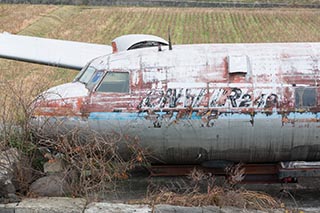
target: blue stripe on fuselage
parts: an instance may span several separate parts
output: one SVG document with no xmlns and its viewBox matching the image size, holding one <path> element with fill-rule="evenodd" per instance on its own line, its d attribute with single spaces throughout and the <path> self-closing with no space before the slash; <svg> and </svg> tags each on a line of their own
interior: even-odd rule
<svg viewBox="0 0 320 213">
<path fill-rule="evenodd" d="M 91 112 L 88 118 L 90 120 L 130 120 L 145 119 L 148 117 L 148 113 L 144 112 L 139 113 L 115 112 Z M 316 118 L 320 119 L 320 113 L 315 113 L 307 112 L 303 113 L 297 112 L 291 112 L 286 116 L 290 119 L 305 119 Z M 237 120 L 250 119 L 252 115 L 240 113 L 223 113 L 218 116 L 218 119 L 228 119 Z M 256 119 L 281 119 L 282 115 L 277 113 L 269 114 L 259 112 L 253 116 Z M 186 115 L 178 119 L 183 120 L 187 119 L 190 120 L 198 120 L 202 118 L 202 116 L 197 114 L 198 113 L 194 112 L 190 115 Z M 168 113 L 165 112 L 154 112 L 160 119 Z M 174 112 L 170 120 L 177 118 L 178 112 Z"/>
<path fill-rule="evenodd" d="M 91 112 L 88 118 L 90 120 L 129 120 L 144 119 L 147 114 L 148 113 L 133 113 L 115 112 Z"/>
</svg>

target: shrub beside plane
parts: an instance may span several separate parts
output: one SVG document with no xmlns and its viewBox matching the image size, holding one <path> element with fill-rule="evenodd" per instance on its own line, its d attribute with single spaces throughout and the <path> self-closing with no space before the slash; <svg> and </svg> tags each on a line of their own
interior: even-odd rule
<svg viewBox="0 0 320 213">
<path fill-rule="evenodd" d="M 72 82 L 51 88 L 43 93 L 43 98 L 36 101 L 35 120 L 51 119 L 63 121 L 70 126 L 86 126 L 102 134 L 106 132 L 119 131 L 124 135 L 130 135 L 139 138 L 139 143 L 153 154 L 156 163 L 173 164 L 198 164 L 207 165 L 218 160 L 249 163 L 270 163 L 289 162 L 294 165 L 318 167 L 320 158 L 320 43 L 315 42 L 303 43 L 253 43 L 231 44 L 190 44 L 173 46 L 162 38 L 150 35 L 127 35 L 116 38 L 111 46 L 14 35 L 3 33 L 0 37 L 0 57 L 81 70 Z"/>
</svg>

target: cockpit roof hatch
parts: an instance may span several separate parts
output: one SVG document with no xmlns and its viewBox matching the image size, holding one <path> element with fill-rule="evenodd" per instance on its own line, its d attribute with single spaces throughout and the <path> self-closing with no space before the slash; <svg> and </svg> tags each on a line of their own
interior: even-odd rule
<svg viewBox="0 0 320 213">
<path fill-rule="evenodd" d="M 158 46 L 159 44 L 164 45 L 168 45 L 169 43 L 165 40 L 157 36 L 152 35 L 140 34 L 128 34 L 130 35 L 126 35 L 118 37 L 112 41 L 113 54 L 114 53 L 129 50 L 147 47 Z"/>
</svg>

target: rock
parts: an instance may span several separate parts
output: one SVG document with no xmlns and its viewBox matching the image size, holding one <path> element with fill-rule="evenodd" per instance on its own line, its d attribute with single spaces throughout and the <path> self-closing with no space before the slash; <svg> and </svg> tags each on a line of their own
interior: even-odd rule
<svg viewBox="0 0 320 213">
<path fill-rule="evenodd" d="M 44 172 L 47 174 L 51 174 L 64 172 L 65 170 L 65 162 L 61 159 L 57 158 L 52 161 L 46 162 L 44 165 Z"/>
<path fill-rule="evenodd" d="M 16 189 L 13 183 L 14 175 L 15 174 L 16 174 L 17 167 L 20 157 L 18 150 L 14 148 L 10 148 L 10 149 L 1 152 L 0 155 L 0 198 L 8 198 L 9 193 L 10 194 L 15 194 L 16 190 Z"/>
<path fill-rule="evenodd" d="M 54 174 L 56 175 L 51 175 L 43 177 L 37 180 L 31 184 L 30 189 L 30 193 L 35 195 L 42 196 L 54 197 L 61 196 L 65 196 L 69 194 L 70 194 L 70 185 L 67 183 L 65 175 L 61 174 Z"/>
<path fill-rule="evenodd" d="M 13 193 L 9 193 L 8 196 L 9 202 L 17 202 L 21 201 L 21 198 L 17 196 L 17 195 Z"/>
<path fill-rule="evenodd" d="M 140 213 L 149 213 L 151 212 L 151 208 L 146 205 L 130 205 L 119 203 L 90 203 L 86 208 L 84 212 L 85 213 L 102 213 L 106 212 L 111 213 L 133 213 L 131 212 Z"/>
<path fill-rule="evenodd" d="M 19 203 L 19 204 L 15 209 L 15 213 L 76 213 L 83 212 L 85 208 L 86 204 L 86 200 L 85 199 L 77 198 L 71 198 L 61 197 L 57 198 L 54 197 L 50 198 L 27 199 L 26 199 Z"/>
</svg>

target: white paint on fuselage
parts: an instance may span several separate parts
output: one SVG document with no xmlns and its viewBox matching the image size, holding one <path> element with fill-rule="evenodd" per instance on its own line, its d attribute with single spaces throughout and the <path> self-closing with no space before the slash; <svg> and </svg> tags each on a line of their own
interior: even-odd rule
<svg viewBox="0 0 320 213">
<path fill-rule="evenodd" d="M 174 79 L 183 82 L 199 82 L 199 77 L 202 76 L 208 82 L 212 81 L 217 83 L 223 79 L 221 74 L 226 68 L 224 64 L 229 56 L 240 55 L 247 55 L 250 70 L 246 73 L 252 77 L 254 83 L 260 83 L 259 77 L 263 75 L 265 82 L 275 85 L 281 83 L 281 79 L 277 74 L 286 75 L 292 75 L 293 73 L 310 74 L 316 74 L 314 70 L 319 67 L 320 55 L 320 43 L 256 43 L 254 44 L 205 44 L 183 45 L 175 45 L 171 51 L 166 46 L 159 52 L 157 47 L 153 47 L 134 50 L 112 54 L 99 58 L 92 63 L 97 69 L 116 70 L 128 71 L 143 70 L 143 79 L 144 83 L 158 81 Z"/>
<path fill-rule="evenodd" d="M 83 83 L 77 82 L 71 82 L 73 83 L 68 83 L 56 86 L 51 88 L 44 92 L 39 96 L 43 97 L 46 100 L 55 100 L 67 98 L 81 97 L 89 95 L 88 94 L 88 90 Z"/>
</svg>

